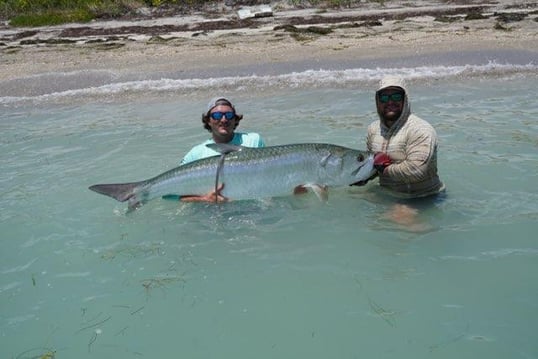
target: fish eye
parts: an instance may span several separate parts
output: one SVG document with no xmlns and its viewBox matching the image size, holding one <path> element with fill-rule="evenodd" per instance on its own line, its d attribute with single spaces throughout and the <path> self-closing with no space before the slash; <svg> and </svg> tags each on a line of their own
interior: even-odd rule
<svg viewBox="0 0 538 359">
<path fill-rule="evenodd" d="M 364 156 L 365 155 L 361 154 L 357 156 L 357 161 L 359 162 L 363 162 L 364 160 Z"/>
</svg>

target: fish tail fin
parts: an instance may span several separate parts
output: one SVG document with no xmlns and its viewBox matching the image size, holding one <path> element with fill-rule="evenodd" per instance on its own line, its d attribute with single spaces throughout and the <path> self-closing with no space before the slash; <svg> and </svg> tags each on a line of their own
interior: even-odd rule
<svg viewBox="0 0 538 359">
<path fill-rule="evenodd" d="M 110 184 L 98 184 L 90 186 L 89 189 L 93 191 L 113 198 L 121 202 L 129 201 L 130 207 L 132 203 L 136 203 L 140 202 L 136 197 L 135 189 L 143 183 L 141 182 L 134 182 L 132 183 Z"/>
</svg>

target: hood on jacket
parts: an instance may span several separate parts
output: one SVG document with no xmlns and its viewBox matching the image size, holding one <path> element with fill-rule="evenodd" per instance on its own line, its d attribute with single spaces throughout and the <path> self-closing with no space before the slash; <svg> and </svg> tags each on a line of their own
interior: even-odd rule
<svg viewBox="0 0 538 359">
<path fill-rule="evenodd" d="M 386 88 L 391 87 L 398 87 L 402 89 L 407 93 L 407 89 L 406 84 L 404 78 L 397 76 L 392 75 L 389 75 L 385 76 L 380 80 L 377 92 Z"/>
<path fill-rule="evenodd" d="M 390 87 L 394 87 L 401 88 L 404 92 L 404 102 L 401 115 L 398 119 L 394 124 L 393 127 L 399 127 L 409 116 L 411 112 L 411 108 L 409 103 L 409 99 L 408 92 L 404 78 L 400 76 L 387 75 L 380 80 L 378 88 L 375 94 L 376 108 L 378 103 L 378 96 L 379 92 Z M 378 114 L 383 124 L 383 120 L 381 116 L 378 111 Z"/>
</svg>

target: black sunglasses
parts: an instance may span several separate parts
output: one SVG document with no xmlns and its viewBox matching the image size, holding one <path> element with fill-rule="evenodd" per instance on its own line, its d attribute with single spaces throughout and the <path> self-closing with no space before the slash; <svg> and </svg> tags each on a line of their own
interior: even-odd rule
<svg viewBox="0 0 538 359">
<path fill-rule="evenodd" d="M 235 118 L 235 113 L 231 111 L 226 111 L 228 112 L 214 112 L 210 114 L 210 116 L 213 120 L 220 121 L 224 116 L 226 119 L 227 120 L 231 120 Z"/>
<path fill-rule="evenodd" d="M 400 92 L 396 92 L 398 93 L 389 94 L 381 93 L 378 95 L 379 101 L 382 103 L 386 103 L 390 101 L 388 100 L 395 102 L 399 102 L 403 100 L 404 96 L 404 94 Z"/>
</svg>

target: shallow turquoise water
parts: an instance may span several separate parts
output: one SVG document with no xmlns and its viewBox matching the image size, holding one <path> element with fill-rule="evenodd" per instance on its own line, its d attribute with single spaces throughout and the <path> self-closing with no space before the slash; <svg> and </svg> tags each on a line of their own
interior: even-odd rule
<svg viewBox="0 0 538 359">
<path fill-rule="evenodd" d="M 538 128 L 534 72 L 522 74 L 412 79 L 410 86 L 413 111 L 436 126 L 440 139 L 439 169 L 448 190 L 446 199 L 420 207 L 418 231 L 386 220 L 394 202 L 373 186 L 332 190 L 328 203 L 320 203 L 314 195 L 258 201 L 233 202 L 220 206 L 155 200 L 134 213 L 125 214 L 125 205 L 86 189 L 94 183 L 145 179 L 175 166 L 189 147 L 207 138 L 198 117 L 213 92 L 199 88 L 192 93 L 171 91 L 124 92 L 88 98 L 84 96 L 4 103 L 0 118 L 1 139 L 0 210 L 0 358 L 34 358 L 53 350 L 57 358 L 395 358 L 537 358 L 538 286 L 538 186 Z M 268 144 L 303 142 L 330 142 L 363 149 L 366 127 L 374 118 L 373 83 L 368 80 L 357 86 L 257 86 L 227 90 L 246 117 L 239 129 L 261 132 Z"/>
</svg>

